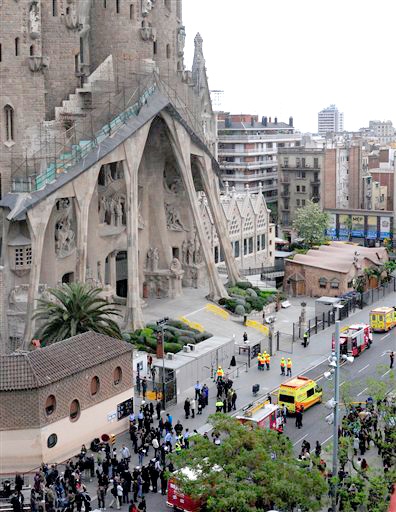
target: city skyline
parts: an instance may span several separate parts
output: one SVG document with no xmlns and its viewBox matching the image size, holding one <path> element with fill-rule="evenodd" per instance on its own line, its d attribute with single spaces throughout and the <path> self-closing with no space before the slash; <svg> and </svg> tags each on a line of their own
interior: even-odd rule
<svg viewBox="0 0 396 512">
<path fill-rule="evenodd" d="M 183 3 L 183 20 L 187 31 L 186 66 L 191 67 L 193 48 L 193 39 L 198 31 L 202 34 L 210 89 L 224 90 L 223 106 L 226 111 L 271 116 L 285 122 L 292 115 L 296 128 L 302 131 L 317 132 L 318 112 L 332 104 L 345 114 L 345 130 L 354 131 L 369 124 L 370 120 L 396 120 L 396 108 L 386 105 L 392 93 L 391 80 L 387 81 L 391 58 L 392 38 L 392 21 L 396 6 L 379 0 L 374 11 L 368 1 L 343 3 L 339 0 L 332 2 L 330 10 L 325 12 L 312 0 L 306 0 L 301 4 L 286 0 L 281 3 L 268 3 L 261 0 L 249 0 L 244 8 L 235 0 L 199 0 L 188 0 Z"/>
</svg>

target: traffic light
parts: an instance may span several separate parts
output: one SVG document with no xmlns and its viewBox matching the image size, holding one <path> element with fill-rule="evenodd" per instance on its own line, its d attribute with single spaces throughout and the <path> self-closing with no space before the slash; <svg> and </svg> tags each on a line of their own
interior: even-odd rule
<svg viewBox="0 0 396 512">
<path fill-rule="evenodd" d="M 110 437 L 109 441 L 111 445 L 114 445 L 116 441 L 116 437 L 115 434 L 110 434 L 109 439 Z"/>
</svg>

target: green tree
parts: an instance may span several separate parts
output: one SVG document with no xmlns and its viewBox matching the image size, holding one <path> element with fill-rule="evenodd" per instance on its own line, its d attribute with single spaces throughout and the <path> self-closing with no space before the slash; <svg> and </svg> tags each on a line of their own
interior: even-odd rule
<svg viewBox="0 0 396 512">
<path fill-rule="evenodd" d="M 300 238 L 304 239 L 304 244 L 311 247 L 314 245 L 320 245 L 327 239 L 325 234 L 329 224 L 329 215 L 321 210 L 320 206 L 316 203 L 309 201 L 306 206 L 297 210 L 296 217 L 293 223 L 293 228 L 297 233 Z"/>
<path fill-rule="evenodd" d="M 43 322 L 36 332 L 35 337 L 46 344 L 56 342 L 88 331 L 92 331 L 123 339 L 118 325 L 113 318 L 121 315 L 113 303 L 108 303 L 98 295 L 103 291 L 99 288 L 93 288 L 86 284 L 80 283 L 69 283 L 56 288 L 49 289 L 49 293 L 53 296 L 54 300 L 39 299 L 37 309 L 32 317 Z"/>
<path fill-rule="evenodd" d="M 290 510 L 299 507 L 303 510 L 315 511 L 321 509 L 321 497 L 327 490 L 327 484 L 316 467 L 308 467 L 295 458 L 290 440 L 276 432 L 258 428 L 251 428 L 240 424 L 234 419 L 220 413 L 211 416 L 209 420 L 213 426 L 215 432 L 220 434 L 222 442 L 219 446 L 201 436 L 193 436 L 193 444 L 190 448 L 172 456 L 176 468 L 188 468 L 194 471 L 198 478 L 190 480 L 181 475 L 178 484 L 183 492 L 197 498 L 202 496 L 206 501 L 206 511 L 211 512 L 246 512 L 271 509 Z"/>
</svg>

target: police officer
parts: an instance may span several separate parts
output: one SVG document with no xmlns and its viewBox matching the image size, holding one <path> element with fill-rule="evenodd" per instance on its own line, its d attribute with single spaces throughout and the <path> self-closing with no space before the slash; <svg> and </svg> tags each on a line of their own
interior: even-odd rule
<svg viewBox="0 0 396 512">
<path fill-rule="evenodd" d="M 304 348 L 306 348 L 309 342 L 308 341 L 308 331 L 305 331 L 303 337 L 303 342 Z"/>
</svg>

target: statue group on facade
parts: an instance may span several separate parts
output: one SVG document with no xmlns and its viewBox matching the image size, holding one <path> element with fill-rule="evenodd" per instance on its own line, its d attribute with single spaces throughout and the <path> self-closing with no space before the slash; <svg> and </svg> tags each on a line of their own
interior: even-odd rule
<svg viewBox="0 0 396 512">
<path fill-rule="evenodd" d="M 99 201 L 99 223 L 118 227 L 126 224 L 125 214 L 125 201 L 123 197 L 109 197 L 102 195 Z"/>
<path fill-rule="evenodd" d="M 171 231 L 189 231 L 184 225 L 181 220 L 180 214 L 178 210 L 175 206 L 165 202 L 166 219 L 167 229 Z"/>
<path fill-rule="evenodd" d="M 201 247 L 197 234 L 195 237 L 188 240 L 184 240 L 182 244 L 181 250 L 182 256 L 182 263 L 186 265 L 198 265 L 202 263 L 202 256 Z"/>
</svg>

